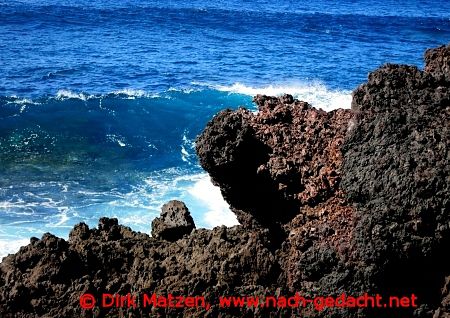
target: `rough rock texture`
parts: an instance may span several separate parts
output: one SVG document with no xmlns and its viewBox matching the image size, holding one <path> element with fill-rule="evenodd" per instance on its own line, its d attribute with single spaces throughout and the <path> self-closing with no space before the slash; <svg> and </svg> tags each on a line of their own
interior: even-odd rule
<svg viewBox="0 0 450 318">
<path fill-rule="evenodd" d="M 350 110 L 338 110 L 330 112 L 314 109 L 308 104 L 294 99 L 289 94 L 279 98 L 257 95 L 254 100 L 260 110 L 256 115 L 242 108 L 237 111 L 226 110 L 219 113 L 208 125 L 197 141 L 197 151 L 202 166 L 210 175 L 213 182 L 221 188 L 224 197 L 235 211 L 241 224 L 249 227 L 252 220 L 269 227 L 275 223 L 285 224 L 298 214 L 302 206 L 312 206 L 325 201 L 332 196 L 337 189 L 340 180 L 342 156 L 340 150 L 351 114 Z"/>
<path fill-rule="evenodd" d="M 357 89 L 354 93 L 352 108 L 356 115 L 357 122 L 343 148 L 344 158 L 342 187 L 348 195 L 349 200 L 356 203 L 358 212 L 354 240 L 357 251 L 356 257 L 371 271 L 370 275 L 376 288 L 398 292 L 415 291 L 425 304 L 423 310 L 435 307 L 439 300 L 438 296 L 445 281 L 445 274 L 450 272 L 447 254 L 450 250 L 450 69 L 450 46 L 426 51 L 425 73 L 414 67 L 397 65 L 387 65 L 370 74 L 368 82 Z"/>
<path fill-rule="evenodd" d="M 254 98 L 259 111 L 255 114 L 245 109 L 221 111 L 208 125 L 197 141 L 197 151 L 202 165 L 209 173 L 213 182 L 220 186 L 223 194 L 243 226 L 250 229 L 255 223 L 269 228 L 275 244 L 276 254 L 282 270 L 280 281 L 285 281 L 288 290 L 313 297 L 319 295 L 333 295 L 339 292 L 345 292 L 356 295 L 362 294 L 367 288 L 359 279 L 357 265 L 350 262 L 355 211 L 339 188 L 342 172 L 342 146 L 351 124 L 352 111 L 340 109 L 330 112 L 319 110 L 288 95 L 278 98 L 259 95 Z M 310 317 L 322 316 L 324 314 L 306 307 L 301 314 Z M 342 309 L 336 313 L 337 317 L 356 315 L 356 311 L 349 312 Z M 242 171 L 234 167 L 246 167 Z M 278 224 L 282 230 L 274 228 Z"/>
<path fill-rule="evenodd" d="M 450 80 L 450 46 L 444 46 L 434 49 L 430 49 L 425 52 L 425 72 L 430 74 L 438 81 L 442 81 L 445 87 L 445 82 Z"/>
<path fill-rule="evenodd" d="M 16 254 L 5 257 L 0 265 L 0 318 L 76 317 L 143 317 L 148 308 L 82 310 L 79 305 L 79 295 L 89 292 L 99 297 L 100 293 L 149 293 L 189 295 L 204 295 L 213 306 L 209 309 L 158 309 L 152 311 L 152 317 L 400 317 L 450 318 L 450 265 L 447 257 L 450 250 L 450 46 L 426 51 L 424 72 L 414 67 L 388 64 L 370 74 L 368 81 L 354 91 L 352 109 L 324 112 L 287 95 L 279 97 L 256 96 L 257 114 L 244 109 L 222 111 L 212 119 L 196 142 L 201 165 L 209 172 L 242 224 L 231 228 L 219 227 L 212 230 L 196 229 L 183 203 L 174 201 L 164 206 L 162 216 L 153 222 L 153 238 L 119 225 L 115 219 L 102 218 L 96 230 L 82 223 L 73 229 L 67 242 L 46 233 L 41 240 L 34 238 Z M 307 297 L 347 294 L 351 296 L 379 293 L 382 297 L 416 295 L 418 306 L 398 309 L 333 308 L 319 311 L 310 306 L 293 310 L 261 308 L 218 308 L 217 300 L 220 295 L 291 295 L 295 292 Z"/>
<path fill-rule="evenodd" d="M 269 150 L 255 135 L 249 121 L 251 114 L 248 110 L 241 109 L 235 112 L 231 110 L 221 111 L 207 126 L 204 133 L 198 138 L 196 148 L 202 166 L 210 173 L 213 183 L 220 186 L 223 196 L 232 206 L 240 222 L 250 228 L 255 226 L 253 220 L 247 214 L 240 211 L 252 211 L 253 215 L 260 212 L 262 221 L 270 221 L 270 218 L 264 219 L 264 215 L 268 214 L 271 207 L 275 207 L 281 199 L 276 197 L 275 189 L 267 186 L 262 177 L 257 175 L 255 167 L 259 166 L 267 160 Z"/>
<path fill-rule="evenodd" d="M 366 291 L 384 295 L 416 293 L 422 301 L 414 314 L 421 317 L 431 316 L 440 302 L 440 293 L 448 293 L 443 286 L 450 267 L 446 259 L 446 251 L 450 250 L 449 233 L 450 187 L 449 166 L 450 119 L 449 76 L 450 46 L 427 50 L 425 72 L 414 67 L 389 64 L 370 74 L 368 82 L 355 90 L 351 112 L 339 110 L 327 114 L 309 107 L 306 103 L 293 100 L 291 96 L 276 98 L 257 96 L 255 100 L 259 107 L 257 115 L 241 109 L 236 112 L 226 111 L 218 115 L 207 127 L 197 144 L 201 164 L 210 174 L 213 181 L 220 186 L 226 198 L 233 208 L 246 216 L 244 226 L 254 219 L 261 224 L 282 223 L 289 234 L 278 253 L 282 267 L 289 269 L 285 274 L 289 288 L 317 290 L 331 292 L 344 291 L 356 293 Z M 254 201 L 258 195 L 233 186 L 244 181 L 272 191 L 266 192 L 259 208 L 254 204 L 247 208 L 236 203 L 245 194 L 245 200 Z M 255 147 L 268 150 L 251 161 L 246 155 Z M 247 164 L 247 174 L 231 173 L 244 159 Z M 217 164 L 218 154 L 233 152 L 233 156 Z M 396 316 L 411 316 L 413 310 L 409 308 L 395 312 Z M 239 139 L 239 144 L 247 147 L 234 147 L 235 135 L 252 137 Z M 225 179 L 218 167 L 230 167 Z"/>
<path fill-rule="evenodd" d="M 162 206 L 161 216 L 153 220 L 152 225 L 152 236 L 170 241 L 175 241 L 190 233 L 196 227 L 187 207 L 182 201 L 172 200 Z"/>
<path fill-rule="evenodd" d="M 212 302 L 208 317 L 216 317 L 219 310 L 215 304 L 218 295 L 226 294 L 235 295 L 255 293 L 265 294 L 272 286 L 273 292 L 278 286 L 279 267 L 273 255 L 266 247 L 268 239 L 266 229 L 248 232 L 239 227 L 228 228 L 219 226 L 213 230 L 198 229 L 176 242 L 155 239 L 145 234 L 133 232 L 129 228 L 119 225 L 116 219 L 102 218 L 97 229 L 91 229 L 84 223 L 78 224 L 71 232 L 68 242 L 46 233 L 41 240 L 33 238 L 28 246 L 22 248 L 17 254 L 6 257 L 0 265 L 0 313 L 2 318 L 41 317 L 117 317 L 118 313 L 127 314 L 133 313 L 135 318 L 151 310 L 138 308 L 108 310 L 99 308 L 92 310 L 81 310 L 78 300 L 82 294 L 91 293 L 100 299 L 100 293 L 139 294 L 144 293 L 166 295 L 170 292 L 180 295 L 198 296 L 203 295 Z M 183 312 L 179 310 L 160 308 L 153 313 L 160 317 L 200 317 L 205 315 L 205 311 L 192 309 Z M 233 310 L 222 310 L 229 317 L 233 317 Z"/>
</svg>

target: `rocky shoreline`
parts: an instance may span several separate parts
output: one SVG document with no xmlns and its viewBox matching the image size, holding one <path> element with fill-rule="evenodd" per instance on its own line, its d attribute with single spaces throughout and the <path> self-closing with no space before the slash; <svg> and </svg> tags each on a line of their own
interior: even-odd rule
<svg viewBox="0 0 450 318">
<path fill-rule="evenodd" d="M 47 233 L 40 239 L 34 238 L 17 253 L 4 258 L 0 265 L 0 318 L 73 317 L 218 317 L 450 317 L 450 266 L 448 256 L 450 245 L 450 45 L 426 51 L 424 70 L 409 66 L 388 64 L 371 73 L 367 81 L 353 92 L 352 110 L 321 111 L 288 95 L 280 97 L 256 96 L 257 114 L 244 109 L 222 111 L 214 117 L 197 140 L 196 148 L 202 167 L 209 173 L 240 222 L 239 226 L 197 230 L 187 208 L 182 202 L 172 201 L 163 206 L 161 216 L 152 222 L 152 237 L 119 225 L 116 219 L 102 218 L 95 230 L 82 223 L 74 227 L 67 241 Z M 296 292 L 306 297 L 375 294 L 385 297 L 417 295 L 417 305 L 403 308 L 328 308 L 320 311 L 312 306 L 301 308 L 219 308 L 218 299 L 224 295 L 291 295 Z M 211 308 L 105 308 L 81 309 L 80 296 L 87 293 L 99 298 L 101 293 L 149 293 L 205 296 L 211 304 Z"/>
</svg>

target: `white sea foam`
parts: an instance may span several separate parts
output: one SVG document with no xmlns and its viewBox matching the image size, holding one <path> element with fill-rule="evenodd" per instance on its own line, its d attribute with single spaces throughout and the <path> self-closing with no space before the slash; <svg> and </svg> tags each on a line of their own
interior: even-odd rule
<svg viewBox="0 0 450 318">
<path fill-rule="evenodd" d="M 55 98 L 60 100 L 71 99 L 79 99 L 83 101 L 87 101 L 87 100 L 95 98 L 99 98 L 100 100 L 104 97 L 110 96 L 114 96 L 126 99 L 147 98 L 157 98 L 162 97 L 157 93 L 148 92 L 144 90 L 140 89 L 135 89 L 129 88 L 127 89 L 117 90 L 109 93 L 103 94 L 89 94 L 82 92 L 75 92 L 71 90 L 65 89 L 60 89 L 56 94 Z"/>
<path fill-rule="evenodd" d="M 22 105 L 20 112 L 22 113 L 26 108 L 25 106 L 30 105 L 41 105 L 41 103 L 36 101 L 34 101 L 28 98 L 22 98 L 15 95 L 11 96 L 10 95 L 11 100 L 7 101 L 7 104 L 13 104 Z"/>
<path fill-rule="evenodd" d="M 79 93 L 71 91 L 72 90 L 63 89 L 59 89 L 56 95 L 57 100 L 58 99 L 62 99 L 60 100 L 69 99 L 79 99 L 85 101 L 86 101 L 93 96 L 80 92 Z"/>
<path fill-rule="evenodd" d="M 232 226 L 238 224 L 235 216 L 230 210 L 228 204 L 224 201 L 219 188 L 214 186 L 211 182 L 209 176 L 205 173 L 189 174 L 185 174 L 185 171 L 176 169 L 165 169 L 145 179 L 145 184 L 135 189 L 123 199 L 115 203 L 122 207 L 121 213 L 126 202 L 131 210 L 128 212 L 133 213 L 133 208 L 142 209 L 144 204 L 147 211 L 141 218 L 145 219 L 145 224 L 150 224 L 152 219 L 160 213 L 161 206 L 169 200 L 177 199 L 185 202 L 192 213 L 197 226 L 210 228 L 221 225 Z M 121 221 L 126 223 L 134 228 L 140 229 L 142 219 L 137 222 L 135 218 L 130 218 L 133 214 L 126 213 L 119 218 Z"/>
<path fill-rule="evenodd" d="M 12 240 L 4 239 L 0 239 L 0 261 L 2 260 L 1 259 L 9 254 L 12 254 L 18 252 L 21 246 L 25 246 L 25 245 L 29 244 L 30 240 L 28 239 L 22 239 Z"/>
<path fill-rule="evenodd" d="M 115 143 L 117 143 L 120 147 L 124 147 L 127 146 L 125 137 L 119 135 L 111 134 L 107 134 L 106 136 L 108 141 Z"/>
<path fill-rule="evenodd" d="M 332 89 L 320 82 L 279 84 L 260 86 L 252 86 L 240 83 L 235 83 L 231 85 L 218 85 L 196 82 L 192 82 L 193 87 L 189 88 L 169 88 L 166 92 L 160 93 L 151 92 L 140 89 L 134 89 L 130 88 L 114 91 L 110 93 L 102 95 L 96 95 L 73 91 L 68 89 L 59 89 L 55 97 L 60 100 L 71 99 L 78 99 L 85 101 L 95 98 L 100 98 L 100 103 L 103 97 L 110 95 L 125 99 L 148 98 L 160 98 L 173 99 L 172 92 L 179 92 L 185 94 L 189 94 L 207 89 L 218 90 L 224 92 L 254 96 L 258 94 L 263 94 L 273 96 L 280 96 L 284 94 L 291 94 L 296 98 L 305 101 L 318 108 L 328 111 L 339 108 L 350 108 L 352 99 L 350 90 L 344 90 Z M 15 96 L 11 97 L 15 99 L 9 102 L 19 104 L 25 107 L 21 110 L 24 111 L 27 105 L 40 103 L 29 99 L 21 99 Z"/>
<path fill-rule="evenodd" d="M 231 226 L 239 224 L 234 213 L 230 212 L 229 205 L 224 200 L 221 194 L 220 189 L 212 184 L 208 175 L 206 174 L 202 174 L 200 179 L 195 182 L 194 185 L 187 189 L 188 193 L 203 204 L 207 209 L 203 216 L 203 220 L 209 227 L 213 227 L 222 225 Z"/>
<path fill-rule="evenodd" d="M 124 216 L 123 215 L 119 215 L 113 216 L 117 218 L 118 218 L 121 223 L 126 224 L 132 224 L 133 226 L 140 225 L 140 226 L 148 229 L 151 222 L 153 218 L 158 216 L 157 214 L 153 215 L 149 213 L 149 217 L 143 217 L 140 215 L 132 215 L 132 214 Z M 132 230 L 136 230 L 134 226 Z"/>
<path fill-rule="evenodd" d="M 36 207 L 43 207 L 56 212 L 45 216 L 39 222 L 35 218 L 17 221 L 8 224 L 8 228 L 0 229 L 0 255 L 4 256 L 8 254 L 17 252 L 19 247 L 28 243 L 28 239 L 22 241 L 23 237 L 39 236 L 48 231 L 60 236 L 66 236 L 75 221 L 83 221 L 94 226 L 100 216 L 118 217 L 120 223 L 129 226 L 134 230 L 149 233 L 152 220 L 160 214 L 161 206 L 170 200 L 176 199 L 186 202 L 198 227 L 210 228 L 221 225 L 232 226 L 238 224 L 235 216 L 230 210 L 228 205 L 223 199 L 219 189 L 212 184 L 209 177 L 206 173 L 187 173 L 185 169 L 169 168 L 160 171 L 156 171 L 126 193 L 110 190 L 105 192 L 87 191 L 81 190 L 77 191 L 78 195 L 85 195 L 89 197 L 89 201 L 75 207 L 67 207 L 59 200 L 53 200 L 49 198 L 42 199 L 29 203 L 23 201 L 13 202 L 0 202 L 0 208 L 6 208 L 4 212 L 9 213 L 9 208 L 28 207 L 31 213 Z M 13 210 L 11 212 L 15 217 L 22 212 Z M 20 237 L 16 235 L 15 229 L 19 229 Z M 27 192 L 27 196 L 34 197 L 32 193 Z"/>
<path fill-rule="evenodd" d="M 159 97 L 159 95 L 155 94 L 150 94 L 147 92 L 143 90 L 139 89 L 134 89 L 129 88 L 125 89 L 119 90 L 113 92 L 112 94 L 117 95 L 123 95 L 127 96 L 130 99 L 132 99 L 144 97 Z"/>
<path fill-rule="evenodd" d="M 55 219 L 54 223 L 47 224 L 48 227 L 66 227 L 71 228 L 71 226 L 66 224 L 68 220 L 69 222 L 70 218 L 68 215 L 68 213 L 70 209 L 67 207 L 61 207 L 59 208 L 58 209 L 59 213 L 55 215 L 52 219 Z"/>
<path fill-rule="evenodd" d="M 186 129 L 183 133 L 181 147 L 181 159 L 185 162 L 189 164 L 193 164 L 192 160 L 194 159 L 195 155 L 195 141 L 190 139 L 187 136 L 188 132 Z"/>
<path fill-rule="evenodd" d="M 195 87 L 186 88 L 180 88 L 170 87 L 168 90 L 168 92 L 179 92 L 187 94 L 189 94 L 201 91 L 203 89 Z"/>
<path fill-rule="evenodd" d="M 343 90 L 335 90 L 327 88 L 324 84 L 317 82 L 318 83 L 302 84 L 280 85 L 271 85 L 260 87 L 254 87 L 245 85 L 240 83 L 236 83 L 230 86 L 214 86 L 214 88 L 222 91 L 253 96 L 260 94 L 272 96 L 280 96 L 284 94 L 290 94 L 300 100 L 305 101 L 317 108 L 321 108 L 326 111 L 330 111 L 339 108 L 350 108 L 352 99 L 351 91 Z"/>
</svg>

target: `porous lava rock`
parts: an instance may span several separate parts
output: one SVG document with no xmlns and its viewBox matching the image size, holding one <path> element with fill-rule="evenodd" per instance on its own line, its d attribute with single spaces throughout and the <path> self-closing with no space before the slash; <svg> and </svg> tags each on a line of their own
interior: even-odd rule
<svg viewBox="0 0 450 318">
<path fill-rule="evenodd" d="M 214 117 L 197 140 L 196 147 L 200 162 L 222 193 L 241 224 L 230 228 L 195 229 L 184 204 L 174 200 L 163 208 L 162 216 L 153 222 L 153 238 L 120 225 L 116 219 L 101 218 L 97 229 L 80 222 L 71 232 L 67 241 L 46 233 L 41 239 L 34 238 L 17 253 L 4 258 L 0 266 L 0 313 L 2 318 L 73 317 L 142 317 L 150 314 L 157 317 L 314 317 L 341 318 L 346 317 L 445 318 L 450 316 L 450 265 L 448 259 L 450 248 L 450 45 L 426 51 L 424 71 L 412 66 L 387 64 L 369 75 L 368 81 L 353 92 L 352 109 L 325 112 L 287 95 L 279 97 L 256 96 L 257 113 L 244 109 L 222 111 Z M 417 295 L 417 307 L 391 308 L 316 308 L 312 305 L 298 308 L 265 308 L 258 306 L 238 308 L 220 308 L 217 299 L 224 295 L 244 296 L 257 295 L 290 296 L 296 292 L 305 297 L 379 295 L 383 297 Z M 149 293 L 206 296 L 212 308 L 99 308 L 82 310 L 78 301 L 83 293 L 91 293 L 98 299 L 101 293 Z"/>
<path fill-rule="evenodd" d="M 442 81 L 444 85 L 447 80 L 447 83 L 450 79 L 450 45 L 442 46 L 438 48 L 428 49 L 425 53 L 425 72 L 432 75 L 438 82 Z"/>
<path fill-rule="evenodd" d="M 411 66 L 387 64 L 369 75 L 368 82 L 360 86 L 353 94 L 352 110 L 355 114 L 355 124 L 342 148 L 344 156 L 341 185 L 348 197 L 357 207 L 354 241 L 356 257 L 363 265 L 367 279 L 372 281 L 375 290 L 383 290 L 398 294 L 415 293 L 423 303 L 415 314 L 422 316 L 431 315 L 433 310 L 439 303 L 441 290 L 445 283 L 445 277 L 449 272 L 448 253 L 450 249 L 450 72 L 449 64 L 450 51 L 449 46 L 427 51 L 425 55 L 425 72 Z"/>
<path fill-rule="evenodd" d="M 172 200 L 162 206 L 162 211 L 160 217 L 155 218 L 152 222 L 152 230 L 151 232 L 153 237 L 171 241 L 175 241 L 190 233 L 195 227 L 194 221 L 191 216 L 189 210 L 183 202 L 176 200 Z"/>
<path fill-rule="evenodd" d="M 118 224 L 117 219 L 101 218 L 98 228 L 91 229 L 82 222 L 72 229 L 68 242 L 47 233 L 40 239 L 32 238 L 30 244 L 21 248 L 17 254 L 5 257 L 0 265 L 0 317 L 13 318 L 108 317 L 139 317 L 150 314 L 160 317 L 214 317 L 221 313 L 223 317 L 235 317 L 240 309 L 220 309 L 217 300 L 219 295 L 274 294 L 277 288 L 280 269 L 274 256 L 267 247 L 269 239 L 267 230 L 244 231 L 242 227 L 217 227 L 212 230 L 196 229 L 175 242 L 157 239 Z M 98 303 L 103 293 L 126 295 L 130 293 L 139 297 L 146 293 L 150 296 L 154 293 L 167 296 L 169 292 L 175 295 L 192 296 L 204 296 L 212 304 L 208 312 L 203 308 L 190 308 L 183 310 L 172 308 L 142 308 L 142 303 L 135 308 L 102 308 Z M 80 307 L 80 297 L 86 293 L 94 295 L 98 304 L 94 309 L 84 310 Z"/>
<path fill-rule="evenodd" d="M 256 114 L 242 108 L 236 111 L 226 110 L 216 115 L 197 139 L 196 147 L 202 167 L 209 173 L 214 184 L 219 185 L 224 197 L 236 213 L 241 224 L 248 227 L 252 224 L 251 220 L 268 227 L 278 223 L 285 224 L 298 214 L 303 206 L 312 206 L 325 201 L 332 196 L 338 188 L 341 173 L 340 169 L 342 160 L 340 148 L 344 140 L 351 114 L 350 110 L 341 109 L 329 112 L 315 109 L 307 103 L 296 100 L 290 95 L 285 95 L 279 98 L 259 95 L 253 99 L 259 110 Z"/>
</svg>

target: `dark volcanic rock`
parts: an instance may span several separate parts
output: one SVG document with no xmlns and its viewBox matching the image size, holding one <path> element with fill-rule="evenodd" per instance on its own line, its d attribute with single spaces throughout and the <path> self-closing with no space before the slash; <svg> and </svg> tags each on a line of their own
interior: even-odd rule
<svg viewBox="0 0 450 318">
<path fill-rule="evenodd" d="M 439 81 L 450 81 L 450 43 L 449 45 L 427 50 L 425 54 L 425 72 L 430 74 Z"/>
<path fill-rule="evenodd" d="M 275 190 L 267 185 L 267 181 L 257 174 L 256 168 L 266 161 L 270 150 L 256 136 L 250 121 L 252 115 L 248 110 L 241 109 L 237 111 L 223 110 L 215 116 L 213 121 L 209 122 L 203 134 L 198 137 L 196 148 L 202 166 L 210 173 L 213 183 L 220 186 L 223 196 L 231 205 L 237 215 L 239 221 L 250 228 L 253 223 L 246 213 L 249 209 L 254 214 L 258 212 L 261 216 L 260 220 L 264 222 L 264 217 L 267 213 L 267 209 L 275 208 L 281 198 L 274 198 L 276 194 Z"/>
<path fill-rule="evenodd" d="M 423 304 L 416 314 L 423 316 L 438 304 L 440 291 L 450 270 L 447 256 L 450 246 L 450 88 L 449 47 L 426 52 L 427 71 L 423 72 L 414 67 L 393 65 L 387 65 L 370 74 L 368 83 L 361 86 L 354 92 L 352 109 L 355 113 L 355 125 L 343 148 L 344 160 L 342 179 L 342 187 L 348 195 L 349 200 L 357 204 L 357 219 L 354 238 L 358 258 L 365 266 L 367 279 L 371 278 L 375 289 L 399 294 L 416 293 Z"/>
<path fill-rule="evenodd" d="M 340 151 L 347 129 L 351 115 L 350 111 L 341 109 L 329 112 L 315 109 L 306 103 L 294 99 L 289 94 L 278 99 L 271 97 L 257 95 L 254 100 L 259 108 L 258 114 L 253 117 L 252 124 L 259 139 L 268 146 L 271 151 L 267 161 L 258 168 L 258 174 L 267 175 L 269 180 L 276 185 L 276 189 L 284 201 L 290 201 L 295 208 L 295 215 L 299 213 L 299 208 L 303 206 L 314 206 L 332 197 L 337 189 L 340 181 L 342 156 Z"/>
<path fill-rule="evenodd" d="M 244 109 L 222 112 L 211 121 L 196 143 L 201 165 L 209 172 L 213 181 L 221 187 L 222 192 L 243 225 L 248 228 L 249 219 L 264 227 L 272 229 L 270 233 L 278 248 L 275 252 L 282 270 L 279 279 L 290 293 L 298 292 L 309 297 L 320 295 L 336 295 L 339 291 L 360 296 L 367 288 L 360 278 L 356 263 L 351 261 L 353 231 L 355 211 L 339 188 L 343 156 L 340 149 L 350 126 L 351 111 L 342 109 L 330 112 L 319 110 L 288 95 L 278 98 L 259 95 L 254 98 L 260 112 L 254 114 Z M 354 317 L 358 311 L 341 309 L 335 313 L 328 311 L 326 317 Z M 309 317 L 323 317 L 324 313 L 310 308 L 305 308 L 300 313 Z M 273 228 L 275 224 L 282 226 L 285 232 L 281 242 L 275 238 Z M 245 171 L 239 170 L 244 165 Z"/>
<path fill-rule="evenodd" d="M 218 227 L 212 230 L 193 230 L 191 234 L 173 242 L 157 240 L 145 234 L 133 232 L 128 228 L 117 224 L 117 219 L 101 218 L 98 229 L 90 229 L 84 224 L 77 225 L 72 231 L 68 242 L 48 234 L 44 235 L 41 240 L 34 239 L 30 245 L 22 248 L 17 254 L 6 257 L 0 265 L 0 317 L 5 318 L 68 317 L 116 317 L 120 313 L 126 316 L 139 317 L 143 314 L 152 312 L 151 308 L 104 309 L 97 307 L 92 310 L 81 310 L 79 303 L 80 295 L 91 292 L 99 301 L 102 293 L 118 294 L 125 295 L 129 292 L 139 296 L 144 293 L 166 295 L 170 292 L 176 295 L 205 296 L 212 306 L 208 317 L 217 316 L 219 311 L 226 317 L 233 317 L 233 310 L 219 309 L 217 303 L 218 295 L 264 294 L 274 292 L 278 286 L 279 268 L 273 254 L 267 248 L 269 238 L 266 230 L 245 231 L 239 226 L 230 228 Z M 205 310 L 192 308 L 183 311 L 171 309 L 160 308 L 152 313 L 160 317 L 200 317 L 205 315 Z M 98 316 L 92 314 L 98 311 Z"/>
<path fill-rule="evenodd" d="M 300 212 L 302 206 L 311 206 L 325 201 L 332 196 L 337 189 L 340 179 L 340 169 L 342 158 L 340 150 L 351 114 L 349 110 L 337 110 L 328 113 L 311 107 L 306 103 L 295 100 L 289 94 L 279 98 L 257 95 L 254 100 L 260 110 L 257 114 L 241 109 L 233 112 L 229 110 L 219 113 L 208 125 L 197 141 L 197 151 L 202 166 L 210 175 L 214 183 L 220 186 L 224 197 L 235 211 L 241 224 L 247 227 L 251 218 L 265 226 L 271 226 L 275 223 L 285 224 Z"/>
<path fill-rule="evenodd" d="M 448 294 L 440 295 L 450 266 L 445 259 L 446 251 L 450 250 L 450 208 L 449 145 L 450 141 L 449 46 L 426 51 L 426 67 L 424 72 L 415 67 L 389 64 L 370 74 L 368 83 L 355 90 L 351 111 L 340 110 L 328 113 L 317 110 L 287 95 L 280 98 L 261 96 L 255 98 L 259 111 L 256 115 L 245 110 L 223 113 L 209 124 L 197 142 L 201 163 L 222 190 L 231 207 L 267 228 L 276 223 L 284 224 L 289 234 L 278 253 L 282 267 L 288 269 L 284 274 L 289 288 L 305 291 L 309 288 L 326 292 L 380 292 L 383 296 L 415 293 L 421 301 L 420 307 L 394 311 L 398 317 L 415 315 L 419 317 L 430 316 Z M 247 148 L 254 146 L 266 151 L 253 159 L 243 156 L 233 156 L 223 163 L 229 167 L 225 177 L 215 164 L 205 165 L 205 156 L 213 163 L 226 145 L 232 145 L 236 139 L 240 135 L 239 144 L 245 144 L 248 135 L 246 153 L 253 152 Z M 264 197 L 252 205 L 240 206 L 241 201 L 255 201 L 253 191 L 233 186 L 229 181 L 244 182 L 252 183 L 265 190 Z M 228 132 L 238 126 L 237 122 L 242 123 L 251 134 Z M 243 159 L 248 163 L 246 175 L 234 169 Z M 222 139 L 224 143 L 210 144 L 211 136 Z M 223 128 L 222 122 L 227 122 L 227 129 Z"/>
<path fill-rule="evenodd" d="M 163 205 L 161 215 L 160 217 L 154 219 L 152 223 L 152 237 L 158 238 L 170 241 L 175 241 L 190 233 L 196 227 L 188 209 L 184 203 L 176 200 L 173 200 Z"/>
<path fill-rule="evenodd" d="M 173 201 L 163 207 L 162 215 L 152 223 L 153 238 L 120 225 L 116 219 L 101 218 L 98 229 L 90 229 L 84 222 L 74 227 L 67 242 L 46 233 L 40 240 L 35 238 L 16 254 L 5 257 L 0 265 L 0 318 L 75 317 L 143 317 L 151 313 L 152 317 L 320 317 L 335 318 L 384 317 L 407 318 L 416 317 L 439 318 L 450 317 L 450 265 L 447 256 L 450 250 L 450 46 L 427 51 L 425 71 L 402 65 L 386 65 L 370 74 L 367 82 L 355 90 L 351 110 L 321 111 L 288 95 L 280 97 L 256 96 L 255 101 L 259 110 L 256 114 L 244 109 L 221 111 L 207 126 L 196 145 L 201 165 L 210 173 L 212 181 L 220 188 L 242 225 L 230 228 L 218 227 L 212 230 L 197 229 L 183 202 Z M 296 292 L 305 297 L 378 294 L 384 297 L 417 295 L 418 308 L 333 308 L 317 311 L 313 305 L 294 309 L 252 307 L 246 308 L 218 308 L 218 296 L 276 295 L 289 296 Z M 79 305 L 80 294 L 91 293 L 98 299 L 102 293 L 151 293 L 203 296 L 213 305 L 210 309 L 136 308 L 82 310 Z"/>
<path fill-rule="evenodd" d="M 42 240 L 32 239 L 30 245 L 21 248 L 16 255 L 4 258 L 0 266 L 0 275 L 2 279 L 0 283 L 0 309 L 1 317 L 22 317 L 21 312 L 31 313 L 28 317 L 42 317 L 46 314 L 54 313 L 54 317 L 66 307 L 76 306 L 76 302 L 58 303 L 58 299 L 66 293 L 64 284 L 83 274 L 82 261 L 77 253 L 71 249 L 69 243 L 48 233 L 43 235 Z"/>
</svg>

